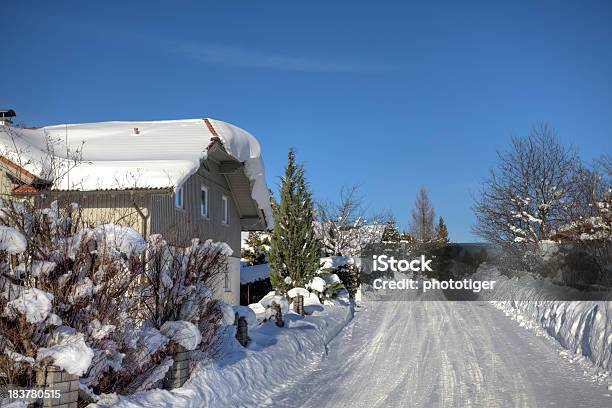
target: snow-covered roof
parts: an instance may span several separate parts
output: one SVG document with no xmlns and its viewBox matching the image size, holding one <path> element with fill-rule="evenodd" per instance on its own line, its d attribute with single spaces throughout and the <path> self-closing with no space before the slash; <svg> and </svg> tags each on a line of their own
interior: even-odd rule
<svg viewBox="0 0 612 408">
<path fill-rule="evenodd" d="M 241 265 L 240 272 L 240 283 L 243 284 L 254 282 L 261 279 L 265 279 L 270 277 L 269 270 L 269 264 L 259 264 L 257 265 L 248 266 L 246 265 Z"/>
<path fill-rule="evenodd" d="M 263 212 L 269 226 L 273 221 L 260 146 L 255 137 L 239 127 L 215 119 L 188 119 L 182 120 L 147 121 L 121 121 L 57 125 L 34 129 L 19 129 L 0 126 L 0 154 L 27 171 L 42 179 L 53 181 L 52 189 L 88 191 L 106 189 L 163 188 L 177 188 L 199 169 L 201 161 L 206 158 L 211 139 L 219 139 L 228 154 L 244 164 L 244 171 L 251 183 L 251 195 Z M 74 166 L 74 157 L 79 157 L 78 165 Z"/>
</svg>

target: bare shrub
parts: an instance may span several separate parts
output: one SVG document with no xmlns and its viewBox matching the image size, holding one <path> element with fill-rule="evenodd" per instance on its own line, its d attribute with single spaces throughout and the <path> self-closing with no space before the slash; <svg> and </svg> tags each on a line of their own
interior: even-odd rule
<svg viewBox="0 0 612 408">
<path fill-rule="evenodd" d="M 314 225 L 317 237 L 321 243 L 323 256 L 358 256 L 364 247 L 374 241 L 379 242 L 382 238 L 386 220 L 381 217 L 374 215 L 368 220 L 365 207 L 357 185 L 346 188 L 342 188 L 337 201 L 330 201 L 318 203 L 317 210 L 317 219 Z"/>
<path fill-rule="evenodd" d="M 116 224 L 86 225 L 82 220 L 78 205 L 74 204 L 61 208 L 55 202 L 49 208 L 37 209 L 28 202 L 11 202 L 2 212 L 0 223 L 19 231 L 27 241 L 26 249 L 17 254 L 0 251 L 0 312 L 5 311 L 9 301 L 30 288 L 52 299 L 51 312 L 41 321 L 28 321 L 22 313 L 0 314 L 0 381 L 16 385 L 29 385 L 33 379 L 32 367 L 43 362 L 35 362 L 39 348 L 52 345 L 57 330 L 71 330 L 82 335 L 86 344 L 93 352 L 92 360 L 81 382 L 96 392 L 131 392 L 156 385 L 177 345 L 186 339 L 164 330 L 164 323 L 180 321 L 203 337 L 198 347 L 212 356 L 216 351 L 223 319 L 222 302 L 213 299 L 213 289 L 226 270 L 227 245 L 194 239 L 188 248 L 172 248 L 158 234 L 145 241 L 134 229 Z"/>
</svg>

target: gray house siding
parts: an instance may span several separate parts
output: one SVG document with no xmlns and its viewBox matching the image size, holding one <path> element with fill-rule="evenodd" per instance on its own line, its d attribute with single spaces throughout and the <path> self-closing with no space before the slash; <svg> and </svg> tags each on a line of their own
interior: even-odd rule
<svg viewBox="0 0 612 408">
<path fill-rule="evenodd" d="M 226 242 L 232 249 L 235 255 L 239 256 L 240 248 L 240 219 L 228 185 L 224 177 L 216 172 L 216 163 L 207 163 L 210 172 L 203 167 L 195 174 L 190 177 L 183 185 L 184 196 L 183 209 L 176 208 L 174 194 L 155 194 L 152 198 L 150 233 L 162 233 L 168 240 L 180 245 L 187 245 L 192 237 Z M 203 184 L 208 188 L 209 196 L 209 214 L 207 218 L 201 216 L 200 210 L 201 202 L 201 188 Z M 228 198 L 229 210 L 229 221 L 227 225 L 222 223 L 222 198 L 223 194 Z"/>
</svg>

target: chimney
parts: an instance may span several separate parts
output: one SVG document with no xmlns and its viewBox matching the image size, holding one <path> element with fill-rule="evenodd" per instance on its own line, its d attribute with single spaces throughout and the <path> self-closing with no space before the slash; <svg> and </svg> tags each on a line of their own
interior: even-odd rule
<svg viewBox="0 0 612 408">
<path fill-rule="evenodd" d="M 4 126 L 8 126 L 12 125 L 12 118 L 16 116 L 15 110 L 11 109 L 0 109 L 0 125 Z"/>
</svg>

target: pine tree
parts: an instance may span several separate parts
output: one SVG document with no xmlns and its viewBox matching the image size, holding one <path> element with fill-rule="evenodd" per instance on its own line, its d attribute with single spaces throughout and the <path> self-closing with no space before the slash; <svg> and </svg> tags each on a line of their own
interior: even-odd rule
<svg viewBox="0 0 612 408">
<path fill-rule="evenodd" d="M 397 227 L 395 218 L 391 215 L 385 224 L 382 236 L 382 242 L 400 242 L 401 235 Z"/>
<path fill-rule="evenodd" d="M 270 240 L 268 235 L 259 231 L 250 231 L 244 245 L 247 247 L 241 250 L 241 258 L 245 259 L 248 265 L 255 265 L 262 264 L 267 262 L 267 256 L 270 249 Z"/>
<path fill-rule="evenodd" d="M 281 177 L 280 202 L 273 201 L 273 210 L 275 223 L 271 238 L 271 246 L 269 258 L 271 281 L 274 288 L 285 289 L 293 287 L 303 286 L 311 280 L 319 266 L 319 258 L 320 246 L 314 232 L 313 223 L 314 212 L 312 198 L 307 184 L 305 180 L 303 167 L 296 164 L 294 151 L 290 150 L 288 154 L 288 163 L 285 169 L 285 175 Z"/>
<path fill-rule="evenodd" d="M 436 228 L 436 241 L 441 244 L 447 244 L 449 241 L 448 229 L 442 217 L 439 217 L 439 222 Z"/>
</svg>

